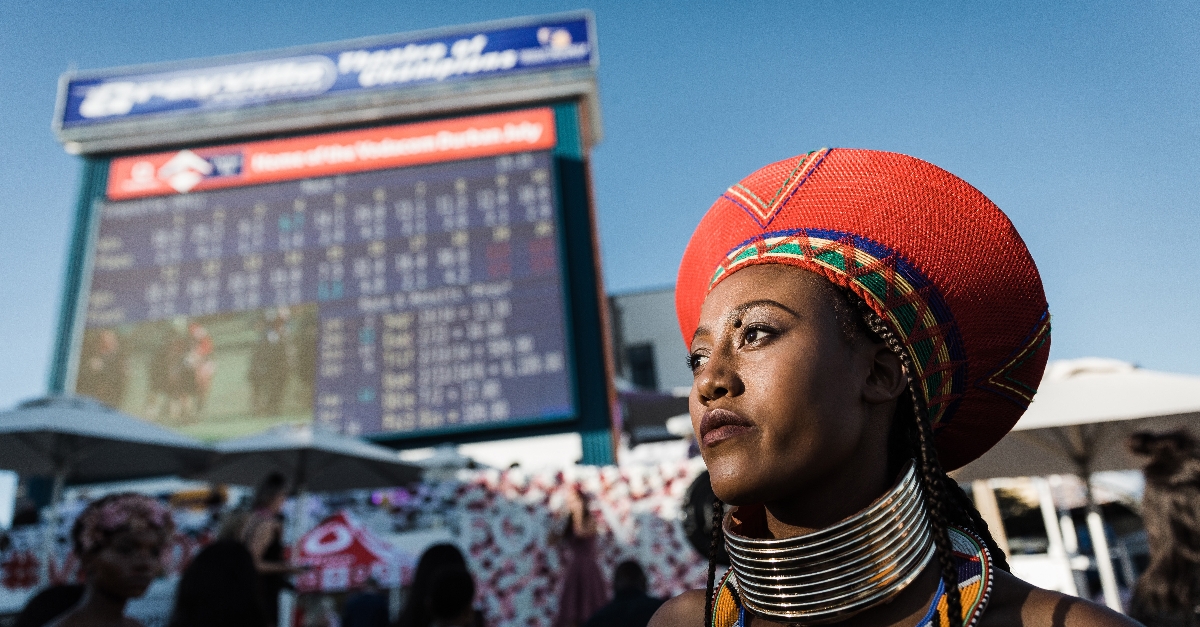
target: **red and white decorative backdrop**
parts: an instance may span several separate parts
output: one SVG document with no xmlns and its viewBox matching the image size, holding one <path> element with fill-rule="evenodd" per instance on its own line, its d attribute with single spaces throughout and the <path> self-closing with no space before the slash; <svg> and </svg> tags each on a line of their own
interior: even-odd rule
<svg viewBox="0 0 1200 627">
<path fill-rule="evenodd" d="M 618 562 L 635 559 L 645 568 L 652 594 L 666 598 L 705 585 L 707 560 L 688 543 L 680 522 L 680 508 L 687 488 L 704 467 L 698 459 L 653 465 L 609 466 L 576 466 L 560 470 L 526 471 L 521 469 L 462 471 L 454 481 L 421 484 L 416 490 L 405 490 L 404 503 L 389 515 L 381 511 L 363 512 L 363 518 L 415 531 L 437 526 L 450 532 L 464 550 L 477 583 L 477 603 L 493 626 L 550 627 L 557 607 L 563 555 L 554 538 L 566 522 L 565 496 L 576 487 L 588 497 L 589 507 L 598 524 L 597 549 L 602 572 L 608 579 Z M 20 606 L 36 587 L 42 537 L 37 527 L 28 527 L 8 535 L 0 545 L 0 606 Z M 212 537 L 212 531 L 199 522 L 176 534 L 166 558 L 166 573 L 177 575 L 196 552 Z M 77 581 L 77 563 L 66 542 L 71 517 L 63 521 L 50 568 L 55 582 Z M 178 519 L 197 515 L 177 512 Z M 406 577 L 412 567 L 401 569 Z"/>
</svg>

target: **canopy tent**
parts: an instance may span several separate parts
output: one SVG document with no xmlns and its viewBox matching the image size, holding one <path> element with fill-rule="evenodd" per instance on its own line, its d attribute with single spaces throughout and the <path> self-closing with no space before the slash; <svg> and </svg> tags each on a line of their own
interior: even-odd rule
<svg viewBox="0 0 1200 627">
<path fill-rule="evenodd" d="M 47 522 L 44 555 L 41 566 L 41 581 L 48 581 L 50 556 L 58 506 L 65 483 L 89 483 L 171 475 L 190 475 L 201 471 L 212 459 L 214 452 L 196 440 L 158 426 L 121 413 L 88 397 L 63 395 L 45 397 L 23 402 L 14 409 L 0 414 L 0 468 L 28 475 L 54 477 L 49 518 Z"/>
<path fill-rule="evenodd" d="M 416 561 L 414 556 L 395 547 L 372 533 L 344 509 L 330 516 L 300 538 L 296 545 L 294 561 L 310 568 L 296 577 L 296 585 L 299 592 L 338 592 L 359 588 L 370 578 L 383 588 L 397 588 L 410 578 Z"/>
<path fill-rule="evenodd" d="M 1033 401 L 1012 431 L 983 456 L 951 474 L 959 481 L 977 481 L 1001 477 L 1040 477 L 1050 475 L 1075 474 L 1089 486 L 1092 472 L 1140 469 L 1147 461 L 1128 452 L 1128 438 L 1134 432 L 1146 430 L 1161 432 L 1183 428 L 1200 438 L 1200 377 L 1141 369 L 1129 363 L 1111 359 L 1087 358 L 1051 362 Z M 1088 524 L 1106 604 L 1120 611 L 1117 584 L 1102 520 L 1088 490 Z M 1052 552 L 1066 562 L 1061 529 L 1053 523 L 1055 516 L 1043 481 L 1038 490 L 1046 493 L 1040 498 Z"/>
</svg>

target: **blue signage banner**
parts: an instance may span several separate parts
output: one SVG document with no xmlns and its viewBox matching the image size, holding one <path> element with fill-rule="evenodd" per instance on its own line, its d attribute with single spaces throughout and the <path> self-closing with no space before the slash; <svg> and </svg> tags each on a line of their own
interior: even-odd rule
<svg viewBox="0 0 1200 627">
<path fill-rule="evenodd" d="M 232 61 L 218 60 L 212 64 L 156 71 L 140 69 L 98 71 L 66 77 L 60 99 L 59 128 L 66 129 L 168 114 L 182 114 L 251 107 L 289 101 L 380 90 L 392 90 L 437 83 L 478 79 L 534 71 L 590 66 L 597 60 L 590 15 L 555 16 L 527 23 L 471 27 L 427 35 L 405 35 L 261 54 Z"/>
</svg>

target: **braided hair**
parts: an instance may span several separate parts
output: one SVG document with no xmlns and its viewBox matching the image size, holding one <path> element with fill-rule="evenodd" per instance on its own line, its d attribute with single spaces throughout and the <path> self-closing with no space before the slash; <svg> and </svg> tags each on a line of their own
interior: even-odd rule
<svg viewBox="0 0 1200 627">
<path fill-rule="evenodd" d="M 915 392 L 914 367 L 911 357 L 898 337 L 868 305 L 848 290 L 834 286 L 834 310 L 847 338 L 862 335 L 874 343 L 882 343 L 900 359 L 907 382 L 907 403 L 903 398 L 898 402 L 890 433 L 888 469 L 894 475 L 898 474 L 900 466 L 909 459 L 915 459 L 918 479 L 927 509 L 940 572 L 946 595 L 946 616 L 935 616 L 934 625 L 956 625 L 961 621 L 962 607 L 957 570 L 948 529 L 953 525 L 969 530 L 982 539 L 996 567 L 1009 572 L 1006 557 L 993 538 L 986 522 L 957 482 L 948 476 L 939 462 L 932 429 L 923 401 Z M 723 541 L 722 516 L 724 507 L 720 500 L 713 500 L 713 538 L 710 548 L 710 558 L 705 610 L 705 627 L 712 627 L 717 546 Z"/>
</svg>

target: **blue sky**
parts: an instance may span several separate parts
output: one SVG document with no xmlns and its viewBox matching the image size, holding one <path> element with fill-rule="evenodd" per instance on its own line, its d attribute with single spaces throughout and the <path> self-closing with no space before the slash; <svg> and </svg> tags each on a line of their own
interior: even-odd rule
<svg viewBox="0 0 1200 627">
<path fill-rule="evenodd" d="M 1191 259 L 1200 230 L 1200 4 L 1180 2 L 925 3 L 747 3 L 739 6 L 634 2 L 271 2 L 0 2 L 0 245 L 0 293 L 4 294 L 0 331 L 0 409 L 44 391 L 79 172 L 78 159 L 64 154 L 49 130 L 58 75 L 69 67 L 94 68 L 257 50 L 577 8 L 592 8 L 597 15 L 605 141 L 595 150 L 593 165 L 605 277 L 610 292 L 670 285 L 686 241 L 701 215 L 724 188 L 764 164 L 823 146 L 864 147 L 904 152 L 940 165 L 972 182 L 1010 215 L 1039 263 L 1054 316 L 1054 359 L 1095 355 L 1129 360 L 1151 368 L 1200 374 L 1200 264 Z"/>
</svg>

